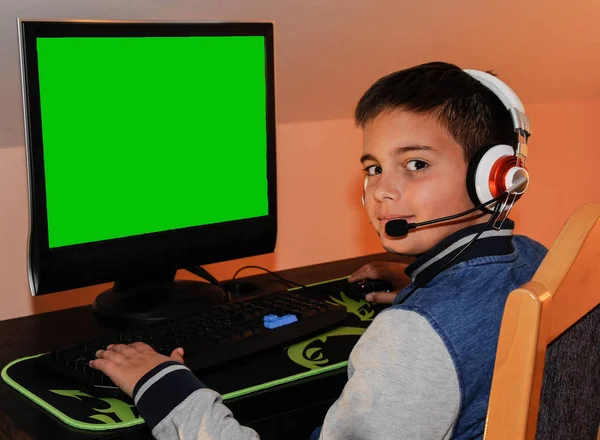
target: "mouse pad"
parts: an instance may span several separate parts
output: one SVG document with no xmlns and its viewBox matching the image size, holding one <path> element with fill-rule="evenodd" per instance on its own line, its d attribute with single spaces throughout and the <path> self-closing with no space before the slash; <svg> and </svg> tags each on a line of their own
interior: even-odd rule
<svg viewBox="0 0 600 440">
<path fill-rule="evenodd" d="M 339 290 L 346 278 L 310 285 L 316 287 L 311 294 L 346 307 L 348 312 L 345 325 L 276 351 L 262 354 L 217 370 L 203 372 L 197 376 L 206 386 L 219 392 L 225 402 L 230 399 L 341 368 L 345 368 L 352 348 L 375 316 L 384 306 L 370 304 L 363 300 L 356 302 Z M 54 376 L 45 376 L 38 371 L 35 361 L 36 356 L 14 360 L 2 370 L 1 375 L 6 383 L 39 406 L 66 424 L 80 429 L 98 431 L 131 427 L 144 422 L 131 399 L 97 397 L 61 382 Z"/>
</svg>

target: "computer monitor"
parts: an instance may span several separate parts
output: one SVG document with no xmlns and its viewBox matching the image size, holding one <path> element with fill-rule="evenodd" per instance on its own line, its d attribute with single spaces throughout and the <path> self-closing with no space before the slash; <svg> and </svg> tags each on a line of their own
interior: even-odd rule
<svg viewBox="0 0 600 440">
<path fill-rule="evenodd" d="M 102 314 L 118 318 L 155 320 L 182 313 L 222 300 L 223 291 L 206 283 L 174 280 L 177 269 L 274 252 L 277 230 L 273 34 L 273 23 L 222 23 L 19 20 L 18 24 L 21 59 L 30 216 L 28 264 L 30 286 L 33 296 L 114 281 L 113 288 L 97 297 L 93 307 Z"/>
</svg>

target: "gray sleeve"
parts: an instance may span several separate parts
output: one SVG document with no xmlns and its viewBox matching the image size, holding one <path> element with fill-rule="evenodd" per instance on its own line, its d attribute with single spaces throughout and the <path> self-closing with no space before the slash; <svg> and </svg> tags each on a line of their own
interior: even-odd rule
<svg viewBox="0 0 600 440">
<path fill-rule="evenodd" d="M 350 357 L 348 382 L 339 398 L 328 411 L 321 432 L 321 440 L 346 439 L 422 439 L 441 440 L 450 438 L 460 407 L 460 395 L 458 379 L 452 359 L 442 339 L 423 316 L 415 312 L 398 309 L 389 309 L 378 316 L 359 340 Z"/>
<path fill-rule="evenodd" d="M 158 440 L 171 440 L 175 439 L 186 440 L 198 439 L 223 440 L 258 440 L 260 436 L 253 430 L 239 424 L 230 411 L 222 402 L 221 396 L 216 392 L 207 388 L 203 388 L 195 391 L 182 402 L 166 417 L 152 429 L 152 435 Z"/>
<path fill-rule="evenodd" d="M 234 418 L 230 410 L 224 405 L 220 394 L 207 388 L 186 366 L 174 361 L 168 361 L 159 365 L 142 377 L 135 387 L 133 393 L 133 400 L 153 435 L 158 440 L 224 439 L 231 440 L 255 440 L 259 437 L 254 430 L 240 425 Z"/>
</svg>

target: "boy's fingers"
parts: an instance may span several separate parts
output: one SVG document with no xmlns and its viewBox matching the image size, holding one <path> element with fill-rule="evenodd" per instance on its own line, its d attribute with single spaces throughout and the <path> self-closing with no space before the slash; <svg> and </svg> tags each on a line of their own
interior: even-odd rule
<svg viewBox="0 0 600 440">
<path fill-rule="evenodd" d="M 362 266 L 352 274 L 351 275 L 348 280 L 350 282 L 356 282 L 361 280 L 364 279 L 365 266 Z"/>
<path fill-rule="evenodd" d="M 184 363 L 184 359 L 183 358 L 184 352 L 182 348 L 180 347 L 178 348 L 176 348 L 171 354 L 170 358 L 178 362 L 183 363 Z"/>
<path fill-rule="evenodd" d="M 94 359 L 89 362 L 89 366 L 104 373 L 106 373 L 109 361 L 108 361 L 104 359 Z"/>
<path fill-rule="evenodd" d="M 112 350 L 98 350 L 96 353 L 96 358 L 99 359 L 105 359 L 110 360 L 114 362 L 118 362 L 122 360 L 124 357 L 123 355 L 111 349 Z"/>
<path fill-rule="evenodd" d="M 365 296 L 365 299 L 370 302 L 377 303 L 387 304 L 391 304 L 396 296 L 397 296 L 397 292 L 373 292 Z"/>
<path fill-rule="evenodd" d="M 114 378 L 115 374 L 117 374 L 119 370 L 119 366 L 113 362 L 109 360 L 103 359 L 95 359 L 89 362 L 89 366 L 103 373 L 115 381 Z"/>
<path fill-rule="evenodd" d="M 107 350 L 108 351 L 115 351 L 115 352 L 123 354 L 125 351 L 125 353 L 130 350 L 131 350 L 131 347 L 128 346 L 123 344 L 114 344 L 110 346 L 109 346 Z"/>
<path fill-rule="evenodd" d="M 355 282 L 359 280 L 360 280 L 360 270 L 355 272 L 348 278 L 349 283 L 350 282 Z"/>
<path fill-rule="evenodd" d="M 369 264 L 362 267 L 350 276 L 349 281 L 352 282 L 358 281 L 366 279 L 376 279 L 381 278 L 378 269 L 374 266 Z"/>
<path fill-rule="evenodd" d="M 155 351 L 151 346 L 143 342 L 135 342 L 129 345 L 131 347 L 139 351 Z"/>
</svg>

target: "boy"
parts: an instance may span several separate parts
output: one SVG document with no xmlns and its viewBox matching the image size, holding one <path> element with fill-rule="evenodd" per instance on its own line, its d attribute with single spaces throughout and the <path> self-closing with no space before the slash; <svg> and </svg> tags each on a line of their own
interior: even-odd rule
<svg viewBox="0 0 600 440">
<path fill-rule="evenodd" d="M 497 143 L 516 144 L 510 114 L 495 93 L 458 67 L 446 63 L 430 63 L 391 74 L 379 80 L 362 96 L 355 113 L 356 124 L 364 130 L 363 165 L 365 172 L 365 207 L 386 251 L 417 257 L 405 270 L 412 283 L 397 294 L 391 307 L 380 313 L 356 345 L 349 359 L 349 380 L 340 398 L 328 411 L 319 437 L 323 439 L 469 439 L 482 438 L 500 323 L 507 294 L 532 278 L 547 249 L 530 239 L 512 235 L 513 223 L 507 219 L 499 230 L 488 228 L 485 234 L 477 235 L 490 220 L 490 211 L 478 211 L 455 220 L 415 229 L 402 238 L 388 236 L 385 227 L 390 220 L 405 219 L 410 223 L 425 221 L 465 211 L 474 207 L 465 184 L 469 164 L 481 149 Z M 169 358 L 157 354 L 146 344 L 137 343 L 130 346 L 116 345 L 100 352 L 90 366 L 102 370 L 133 399 L 157 439 L 208 438 L 244 439 L 257 438 L 257 433 L 238 424 L 213 390 L 206 389 L 183 364 L 183 351 L 177 348 Z M 398 280 L 397 266 L 380 264 L 362 267 L 351 280 L 380 277 Z M 469 241 L 471 245 L 465 252 L 459 253 Z"/>
</svg>

